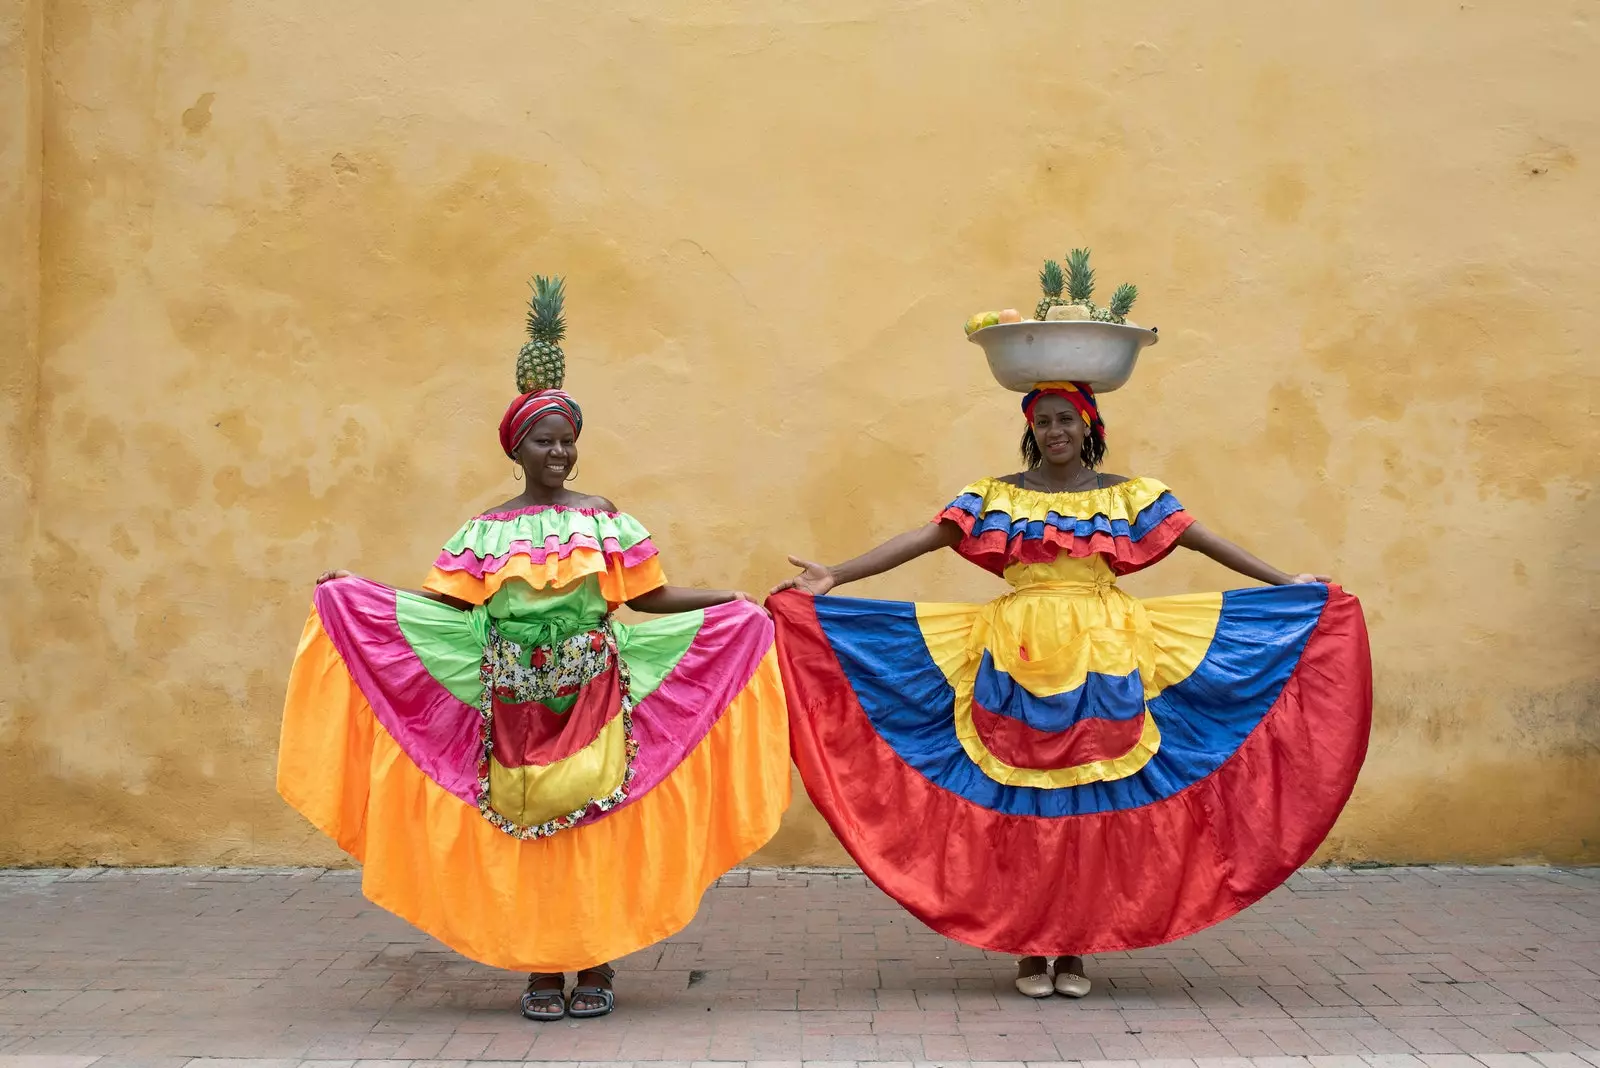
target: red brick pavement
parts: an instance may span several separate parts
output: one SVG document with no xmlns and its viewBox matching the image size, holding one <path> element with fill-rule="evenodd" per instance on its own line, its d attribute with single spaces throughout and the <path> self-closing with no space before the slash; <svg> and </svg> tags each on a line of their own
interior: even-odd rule
<svg viewBox="0 0 1600 1068">
<path fill-rule="evenodd" d="M 279 1068 L 317 1059 L 323 1068 L 413 1068 L 471 1061 L 841 1063 L 1096 1062 L 1098 1068 L 1564 1068 L 1600 1068 L 1600 870 L 1502 869 L 1305 870 L 1265 901 L 1223 925 L 1170 946 L 1093 958 L 1094 993 L 1083 1001 L 1023 999 L 1011 990 L 1012 961 L 951 943 L 927 931 L 857 874 L 756 871 L 730 875 L 708 894 L 696 922 L 675 938 L 620 962 L 618 1012 L 602 1020 L 535 1025 L 514 1013 L 523 978 L 466 961 L 362 899 L 355 873 L 308 871 L 0 871 L 0 1068 L 176 1068 L 197 1057 L 196 1068 Z"/>
</svg>

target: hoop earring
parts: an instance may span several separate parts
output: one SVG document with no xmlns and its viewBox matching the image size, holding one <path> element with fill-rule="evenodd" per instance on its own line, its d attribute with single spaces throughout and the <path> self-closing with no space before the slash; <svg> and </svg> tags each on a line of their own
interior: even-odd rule
<svg viewBox="0 0 1600 1068">
<path fill-rule="evenodd" d="M 564 483 L 569 483 L 575 480 L 578 475 L 578 468 L 576 464 L 570 474 L 564 478 Z"/>
<path fill-rule="evenodd" d="M 517 481 L 522 481 L 524 476 L 523 475 L 522 470 L 519 465 L 514 465 L 513 472 L 513 478 Z"/>
</svg>

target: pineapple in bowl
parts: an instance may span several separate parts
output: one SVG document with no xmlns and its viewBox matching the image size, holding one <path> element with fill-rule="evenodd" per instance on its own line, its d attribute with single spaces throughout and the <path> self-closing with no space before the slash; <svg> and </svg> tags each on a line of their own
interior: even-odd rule
<svg viewBox="0 0 1600 1068">
<path fill-rule="evenodd" d="M 1065 270 L 1056 260 L 1047 260 L 1038 277 L 1042 294 L 1032 319 L 1022 321 L 1015 311 L 982 313 L 967 320 L 967 338 L 984 349 L 993 376 L 1006 388 L 1024 393 L 1039 383 L 1051 381 L 1089 382 L 1099 393 L 1120 388 L 1131 375 L 1141 349 L 1156 342 L 1157 333 L 1127 323 L 1126 318 L 1139 294 L 1136 285 L 1121 284 L 1103 308 L 1094 302 L 1095 275 L 1087 248 L 1074 248 L 1066 258 Z"/>
</svg>

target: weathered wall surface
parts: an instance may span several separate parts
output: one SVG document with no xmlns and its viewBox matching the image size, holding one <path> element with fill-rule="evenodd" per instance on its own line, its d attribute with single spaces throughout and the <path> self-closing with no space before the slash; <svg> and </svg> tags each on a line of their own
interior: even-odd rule
<svg viewBox="0 0 1600 1068">
<path fill-rule="evenodd" d="M 1132 384 L 1106 400 L 1115 469 L 1163 477 L 1203 519 L 1289 569 L 1329 569 L 1366 602 L 1377 668 L 1377 723 L 1367 770 L 1324 855 L 1399 861 L 1600 860 L 1594 388 L 1600 283 L 1600 73 L 1591 5 L 1354 4 L 972 5 L 940 0 L 712 0 L 555 7 L 489 0 L 441 15 L 438 5 L 0 0 L 0 436 L 5 625 L 0 690 L 0 863 L 333 863 L 338 857 L 272 792 L 280 693 L 316 572 L 334 564 L 411 584 L 460 517 L 512 491 L 492 430 L 509 391 L 526 277 L 539 270 L 569 276 L 571 385 L 590 414 L 581 478 L 655 527 L 676 580 L 763 589 L 785 572 L 785 552 L 838 559 L 929 515 L 969 478 L 1011 468 L 1019 416 L 959 331 L 970 311 L 1029 302 L 1039 261 L 1090 244 L 1105 280 L 1141 283 L 1140 320 L 1164 328 Z M 979 600 L 996 584 L 953 559 L 917 563 L 861 592 Z M 764 862 L 838 862 L 843 854 L 800 799 Z M 1136 580 L 1141 592 L 1220 587 L 1231 580 L 1211 564 L 1185 559 Z"/>
</svg>

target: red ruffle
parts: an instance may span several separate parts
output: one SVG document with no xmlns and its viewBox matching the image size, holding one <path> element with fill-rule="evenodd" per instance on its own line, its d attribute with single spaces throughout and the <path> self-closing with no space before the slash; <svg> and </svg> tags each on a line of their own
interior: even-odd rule
<svg viewBox="0 0 1600 1068">
<path fill-rule="evenodd" d="M 1130 574 L 1157 563 L 1173 550 L 1182 534 L 1195 520 L 1185 511 L 1174 512 L 1136 541 L 1131 538 L 1098 531 L 1087 537 L 1080 537 L 1047 525 L 1041 537 L 1010 536 L 1003 530 L 992 530 L 974 537 L 972 532 L 978 521 L 970 512 L 950 506 L 937 519 L 957 524 L 965 535 L 955 550 L 962 557 L 996 575 L 1002 575 L 1012 564 L 1048 564 L 1063 555 L 1075 558 L 1103 555 L 1112 571 L 1119 575 Z"/>
</svg>

